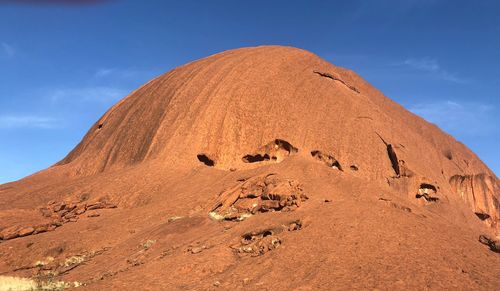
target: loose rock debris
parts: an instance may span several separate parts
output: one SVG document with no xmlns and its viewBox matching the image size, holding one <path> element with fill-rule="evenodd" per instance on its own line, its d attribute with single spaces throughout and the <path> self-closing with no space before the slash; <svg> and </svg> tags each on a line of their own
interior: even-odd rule
<svg viewBox="0 0 500 291">
<path fill-rule="evenodd" d="M 39 210 L 42 216 L 50 219 L 50 221 L 41 224 L 26 226 L 15 225 L 4 229 L 0 232 L 0 240 L 7 240 L 45 232 L 52 231 L 66 223 L 72 222 L 76 222 L 80 216 L 90 210 L 105 209 L 116 208 L 117 206 L 103 198 L 96 201 L 82 201 L 82 199 L 75 201 L 65 201 L 59 202 L 53 201 L 49 202 L 46 206 L 39 208 Z M 87 216 L 90 217 L 95 217 L 94 213 Z"/>
<path fill-rule="evenodd" d="M 253 257 L 264 255 L 266 253 L 275 249 L 279 248 L 283 242 L 282 238 L 279 237 L 279 234 L 285 231 L 297 231 L 302 229 L 303 224 L 301 220 L 297 220 L 289 223 L 289 224 L 274 228 L 262 230 L 244 234 L 241 238 L 240 243 L 232 246 L 236 253 L 242 256 L 249 255 Z"/>
</svg>

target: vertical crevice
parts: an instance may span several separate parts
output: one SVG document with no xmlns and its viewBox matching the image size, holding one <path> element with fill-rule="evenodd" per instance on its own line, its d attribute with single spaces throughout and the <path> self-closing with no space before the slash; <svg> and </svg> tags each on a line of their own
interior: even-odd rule
<svg viewBox="0 0 500 291">
<path fill-rule="evenodd" d="M 382 141 L 385 144 L 389 159 L 390 159 L 392 167 L 397 177 L 400 177 L 401 172 L 400 170 L 399 161 L 396 153 L 392 145 L 392 144 L 387 143 L 378 133 L 376 133 Z"/>
</svg>

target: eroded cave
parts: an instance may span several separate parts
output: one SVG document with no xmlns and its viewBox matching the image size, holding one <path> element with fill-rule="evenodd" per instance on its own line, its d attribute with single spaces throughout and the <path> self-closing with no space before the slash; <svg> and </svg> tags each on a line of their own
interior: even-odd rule
<svg viewBox="0 0 500 291">
<path fill-rule="evenodd" d="M 248 154 L 242 157 L 242 161 L 246 163 L 254 163 L 259 162 L 270 161 L 281 162 L 285 158 L 289 156 L 298 152 L 298 148 L 295 147 L 288 142 L 284 140 L 280 139 L 275 139 L 275 140 L 261 147 L 256 153 Z"/>
<path fill-rule="evenodd" d="M 343 170 L 340 164 L 333 156 L 322 152 L 318 150 L 315 150 L 311 151 L 311 156 L 320 161 L 324 163 L 329 167 L 343 171 Z"/>
<path fill-rule="evenodd" d="M 206 154 L 198 154 L 197 156 L 198 160 L 207 166 L 211 167 L 215 166 L 215 161 L 207 156 Z"/>
<path fill-rule="evenodd" d="M 418 192 L 415 197 L 418 199 L 422 199 L 427 202 L 438 202 L 440 198 L 436 197 L 437 189 L 435 186 L 427 183 L 422 183 L 419 188 Z"/>
<path fill-rule="evenodd" d="M 486 213 L 480 212 L 475 212 L 475 214 L 479 219 L 483 221 L 489 219 L 490 217 L 490 215 Z"/>
</svg>

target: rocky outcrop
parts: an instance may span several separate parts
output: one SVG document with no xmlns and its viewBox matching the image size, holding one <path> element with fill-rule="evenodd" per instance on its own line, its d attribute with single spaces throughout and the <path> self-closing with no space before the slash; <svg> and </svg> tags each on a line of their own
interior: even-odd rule
<svg viewBox="0 0 500 291">
<path fill-rule="evenodd" d="M 38 234 L 43 232 L 52 231 L 66 223 L 77 221 L 81 215 L 91 210 L 116 208 L 117 206 L 103 198 L 100 199 L 95 201 L 85 201 L 85 199 L 58 202 L 54 201 L 49 202 L 47 205 L 39 208 L 40 214 L 50 222 L 44 222 L 44 223 L 29 225 L 15 225 L 5 228 L 0 231 L 0 240 L 8 240 L 21 237 Z"/>
<path fill-rule="evenodd" d="M 242 220 L 259 212 L 280 211 L 291 211 L 298 207 L 308 199 L 299 183 L 293 180 L 280 178 L 277 174 L 270 174 L 263 176 L 259 176 L 251 178 L 242 182 L 236 186 L 225 191 L 219 196 L 213 206 L 211 207 L 210 216 L 215 219 L 220 220 Z"/>
</svg>

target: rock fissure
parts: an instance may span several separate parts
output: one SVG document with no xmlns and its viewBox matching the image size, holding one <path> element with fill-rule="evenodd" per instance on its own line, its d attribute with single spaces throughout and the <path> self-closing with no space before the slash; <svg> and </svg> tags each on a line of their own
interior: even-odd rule
<svg viewBox="0 0 500 291">
<path fill-rule="evenodd" d="M 379 137 L 386 147 L 386 150 L 393 169 L 396 175 L 396 177 L 400 177 L 401 175 L 401 171 L 398 158 L 393 146 L 385 141 L 380 134 L 376 133 Z"/>
<path fill-rule="evenodd" d="M 312 72 L 319 75 L 319 76 L 331 79 L 335 81 L 338 81 L 351 90 L 359 94 L 360 92 L 357 88 L 348 84 L 344 81 L 338 77 L 337 77 L 332 74 L 326 72 L 314 71 Z"/>
</svg>

